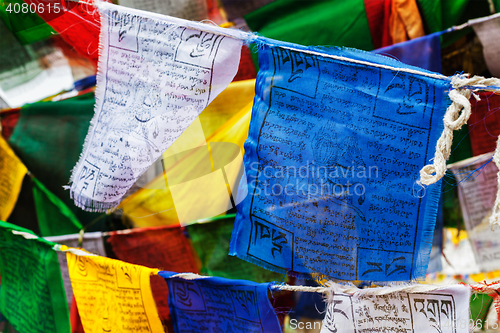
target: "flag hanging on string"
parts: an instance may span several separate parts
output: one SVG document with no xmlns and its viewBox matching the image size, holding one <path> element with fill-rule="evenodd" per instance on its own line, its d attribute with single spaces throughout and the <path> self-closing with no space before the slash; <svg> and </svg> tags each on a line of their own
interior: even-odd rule
<svg viewBox="0 0 500 333">
<path fill-rule="evenodd" d="M 392 6 L 389 25 L 390 32 L 393 44 L 424 36 L 425 35 L 423 23 L 418 9 L 416 0 L 392 0 Z"/>
<path fill-rule="evenodd" d="M 113 251 L 117 258 L 126 262 L 153 268 L 167 269 L 174 272 L 187 272 L 198 273 L 198 268 L 195 262 L 194 254 L 182 228 L 178 225 L 165 227 L 134 229 L 123 232 L 111 232 L 107 240 L 111 245 Z M 155 275 L 151 277 L 151 287 L 158 311 L 160 317 L 164 323 L 170 321 L 170 314 L 168 304 L 168 288 L 165 282 L 161 277 Z"/>
<path fill-rule="evenodd" d="M 473 154 L 466 157 L 476 156 L 492 152 L 495 150 L 498 138 L 500 134 L 500 95 L 492 92 L 477 92 L 480 98 L 479 101 L 474 98 L 470 98 L 471 104 L 471 117 L 469 118 L 468 127 L 470 134 L 471 149 Z"/>
<path fill-rule="evenodd" d="M 100 215 L 83 211 L 75 206 L 63 187 L 67 182 L 71 174 L 71 169 L 79 159 L 79 151 L 84 142 L 86 133 L 93 113 L 94 99 L 93 94 L 89 93 L 66 100 L 55 102 L 44 102 L 32 104 L 22 108 L 19 113 L 19 119 L 8 142 L 25 165 L 48 190 L 62 200 L 73 212 L 81 223 L 86 224 L 92 221 Z M 36 221 L 37 217 L 32 202 L 19 202 L 17 207 L 22 208 L 25 214 L 30 214 L 30 220 Z"/>
<path fill-rule="evenodd" d="M 363 0 L 339 1 L 313 1 L 291 0 L 276 0 L 248 14 L 244 18 L 251 30 L 269 38 L 306 45 L 323 45 L 328 46 L 335 45 L 367 50 L 373 50 L 373 45 Z"/>
<path fill-rule="evenodd" d="M 221 35 L 222 28 L 209 27 L 216 33 L 206 32 L 202 24 L 190 23 L 200 29 L 183 27 L 186 21 L 109 4 L 101 3 L 100 8 L 102 17 L 101 52 L 97 82 L 95 114 L 79 161 L 73 170 L 71 181 L 71 195 L 77 206 L 90 211 L 105 211 L 117 206 L 126 192 L 140 176 L 169 147 L 200 113 L 232 80 L 237 71 L 242 41 Z"/>
<path fill-rule="evenodd" d="M 211 331 L 234 332 L 268 332 L 272 333 L 281 332 L 281 328 L 275 313 L 268 298 L 269 283 L 259 284 L 242 280 L 232 280 L 216 277 L 200 277 L 187 280 L 179 277 L 175 277 L 176 273 L 163 271 L 158 273 L 167 281 L 169 288 L 169 303 L 175 332 L 206 332 Z"/>
<path fill-rule="evenodd" d="M 87 232 L 82 235 L 78 234 L 73 234 L 57 236 L 47 237 L 45 239 L 52 242 L 75 248 L 83 248 L 88 252 L 102 256 L 107 256 L 103 242 L 102 232 Z M 61 271 L 62 278 L 66 294 L 68 305 L 72 304 L 73 294 L 68 268 L 68 264 L 65 252 L 57 252 L 57 255 Z M 81 240 L 81 244 L 79 244 L 80 238 Z"/>
<path fill-rule="evenodd" d="M 111 244 L 114 253 L 118 259 L 131 263 L 152 268 L 159 267 L 175 272 L 188 272 L 197 273 L 198 269 L 196 265 L 190 245 L 184 233 L 184 229 L 179 226 L 173 226 L 130 229 L 132 230 L 110 232 L 107 242 Z"/>
<path fill-rule="evenodd" d="M 37 10 L 38 15 L 45 21 L 70 45 L 82 55 L 93 61 L 94 66 L 97 66 L 99 55 L 98 49 L 99 43 L 100 20 L 95 8 L 93 0 L 83 1 L 50 2 L 43 0 L 22 0 L 29 5 L 38 8 L 42 6 L 43 10 Z"/>
<path fill-rule="evenodd" d="M 440 32 L 407 41 L 382 48 L 372 51 L 375 53 L 392 57 L 406 64 L 422 68 L 431 71 L 441 73 L 441 52 L 440 37 L 444 32 Z"/>
<path fill-rule="evenodd" d="M 42 237 L 65 235 L 78 233 L 83 227 L 76 216 L 74 214 L 64 203 L 64 202 L 52 193 L 39 181 L 35 178 L 32 178 L 33 184 L 33 195 L 40 233 Z"/>
<path fill-rule="evenodd" d="M 206 0 L 172 0 L 168 1 L 156 0 L 145 0 L 141 1 L 127 0 L 119 0 L 118 4 L 123 6 L 171 16 L 193 21 L 200 21 L 208 19 L 207 3 Z"/>
<path fill-rule="evenodd" d="M 459 190 L 460 205 L 465 225 L 471 244 L 472 250 L 481 271 L 488 272 L 500 269 L 500 230 L 490 230 L 489 218 L 491 214 L 497 194 L 497 180 L 498 168 L 492 160 L 492 153 L 488 153 L 480 156 L 470 158 L 466 160 L 449 165 L 448 168 L 456 177 Z"/>
<path fill-rule="evenodd" d="M 262 48 L 259 52 L 260 69 L 248 139 L 245 144 L 245 168 L 247 172 L 248 194 L 239 206 L 231 243 L 230 254 L 278 272 L 299 276 L 315 273 L 334 279 L 384 281 L 424 278 L 428 262 L 441 187 L 440 183 L 424 188 L 417 184 L 420 170 L 434 154 L 436 143 L 442 129 L 442 121 L 446 105 L 444 92 L 449 80 L 433 78 L 433 74 L 384 57 L 360 51 L 332 50 L 330 54 L 277 46 Z M 397 68 L 392 71 L 377 64 Z"/>
<path fill-rule="evenodd" d="M 12 32 L 8 30 L 4 23 L 0 19 L 0 35 L 3 37 L 0 40 L 0 48 L 2 51 L 0 54 L 0 98 L 10 107 L 19 107 L 25 104 L 38 102 L 40 100 L 59 93 L 64 90 L 70 90 L 73 85 L 73 76 L 67 59 L 60 48 L 56 47 L 51 41 L 42 41 L 34 45 L 22 45 Z"/>
<path fill-rule="evenodd" d="M 226 14 L 228 20 L 232 21 L 235 19 L 241 18 L 245 15 L 266 5 L 274 1 L 275 0 L 248 0 L 244 1 L 232 0 L 221 0 L 221 3 Z"/>
<path fill-rule="evenodd" d="M 85 332 L 111 332 L 115 330 L 125 333 L 165 332 L 157 312 L 150 286 L 150 276 L 156 274 L 156 270 L 94 255 L 76 255 L 68 252 L 67 256 L 70 278 L 81 319 Z"/>
<path fill-rule="evenodd" d="M 497 37 L 500 33 L 500 15 L 498 14 L 492 16 L 475 19 L 468 21 L 469 25 L 473 28 L 480 41 L 483 46 L 483 55 L 489 71 L 495 77 L 500 77 L 500 66 L 498 63 L 498 57 L 500 54 L 500 45 L 497 41 Z"/>
<path fill-rule="evenodd" d="M 457 26 L 466 22 L 470 19 L 486 16 L 491 14 L 489 6 L 489 1 L 458 1 L 436 0 L 417 0 L 418 7 L 424 24 L 429 33 L 433 33 L 445 30 L 454 26 Z M 443 35 L 443 46 L 446 47 L 471 31 L 467 29 L 459 30 L 452 34 Z"/>
<path fill-rule="evenodd" d="M 5 222 L 0 222 L 0 273 L 1 277 L 0 300 L 0 311 L 17 331 L 22 332 L 43 333 L 47 332 L 66 333 L 70 331 L 69 314 L 58 262 L 56 253 L 53 248 L 55 244 L 39 238 L 30 231 Z"/>
<path fill-rule="evenodd" d="M 7 220 L 12 212 L 16 204 L 27 169 L 15 154 L 9 145 L 0 134 L 0 183 L 2 187 L 0 191 L 0 220 Z"/>
<path fill-rule="evenodd" d="M 392 0 L 364 0 L 365 10 L 374 48 L 376 49 L 387 46 L 393 44 L 391 33 L 389 26 L 392 7 Z"/>
<path fill-rule="evenodd" d="M 418 333 L 426 333 L 431 331 L 465 333 L 469 332 L 469 309 L 470 287 L 461 285 L 456 285 L 429 292 L 410 293 L 406 292 L 386 292 L 381 294 L 369 293 L 363 294 L 362 292 L 352 295 L 336 292 L 329 297 L 325 316 L 322 325 L 321 333 L 332 332 L 345 333 L 352 332 L 407 331 Z"/>
</svg>

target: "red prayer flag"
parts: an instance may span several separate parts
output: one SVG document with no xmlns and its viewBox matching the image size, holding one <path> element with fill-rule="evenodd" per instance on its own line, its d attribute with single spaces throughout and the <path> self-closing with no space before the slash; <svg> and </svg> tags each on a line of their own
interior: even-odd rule
<svg viewBox="0 0 500 333">
<path fill-rule="evenodd" d="M 81 54 L 89 58 L 97 67 L 100 26 L 100 20 L 99 13 L 93 5 L 93 0 L 87 0 L 84 2 L 79 2 L 63 0 L 23 0 L 29 4 L 33 4 L 39 8 L 43 8 L 43 10 L 37 10 L 37 14 L 49 24 L 55 31 L 59 33 L 64 40 L 73 47 Z"/>
<path fill-rule="evenodd" d="M 257 74 L 253 60 L 251 55 L 250 50 L 246 45 L 241 48 L 241 53 L 240 62 L 239 66 L 238 71 L 233 80 L 233 82 L 236 81 L 247 80 L 256 78 Z"/>
<path fill-rule="evenodd" d="M 20 108 L 15 108 L 17 109 L 11 109 L 3 111 L 0 114 L 1 133 L 6 140 L 8 140 L 12 134 L 17 123 L 20 117 Z"/>
<path fill-rule="evenodd" d="M 365 9 L 369 27 L 372 38 L 373 44 L 375 49 L 391 45 L 393 44 L 389 26 L 392 7 L 392 0 L 364 0 Z"/>
<path fill-rule="evenodd" d="M 72 302 L 70 308 L 70 317 L 71 333 L 85 333 L 83 327 L 80 316 L 78 310 L 76 301 L 73 295 Z"/>
<path fill-rule="evenodd" d="M 472 110 L 468 124 L 473 155 L 475 156 L 494 151 L 495 150 L 497 141 L 500 134 L 500 96 L 491 92 L 480 92 L 478 97 L 482 100 L 478 101 L 473 97 L 470 98 Z"/>
</svg>

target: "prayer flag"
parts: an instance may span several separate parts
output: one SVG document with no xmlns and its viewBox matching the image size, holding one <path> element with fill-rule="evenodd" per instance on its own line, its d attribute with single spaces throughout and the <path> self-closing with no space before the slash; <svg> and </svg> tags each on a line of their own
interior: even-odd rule
<svg viewBox="0 0 500 333">
<path fill-rule="evenodd" d="M 280 281 L 284 278 L 282 275 L 266 270 L 256 265 L 251 264 L 240 259 L 228 255 L 229 251 L 229 247 L 234 221 L 234 215 L 226 215 L 228 216 L 214 218 L 210 220 L 197 223 L 187 226 L 188 233 L 195 249 L 201 261 L 202 266 L 201 271 L 203 275 L 223 277 L 230 279 L 244 279 L 260 283 L 274 281 Z"/>
<path fill-rule="evenodd" d="M 434 74 L 411 67 L 387 58 L 360 51 L 335 49 L 329 53 L 286 45 L 263 47 L 259 52 L 260 69 L 257 80 L 256 95 L 244 159 L 248 185 L 248 194 L 239 206 L 231 241 L 230 254 L 274 271 L 307 278 L 308 274 L 316 273 L 334 279 L 381 281 L 410 280 L 424 277 L 428 263 L 441 188 L 440 183 L 424 188 L 416 183 L 420 170 L 434 154 L 436 142 L 441 132 L 446 102 L 444 92 L 449 85 L 448 80 L 434 78 Z"/>
<path fill-rule="evenodd" d="M 493 297 L 486 294 L 476 293 L 471 296 L 470 303 L 471 319 L 477 328 L 486 326 L 488 321 L 487 316 L 491 306 L 493 302 Z"/>
<path fill-rule="evenodd" d="M 28 5 L 43 6 L 44 11 L 37 11 L 38 15 L 44 19 L 65 41 L 73 47 L 81 54 L 92 60 L 95 66 L 97 66 L 99 53 L 98 52 L 100 24 L 99 15 L 96 15 L 96 10 L 93 5 L 93 0 L 81 1 L 50 2 L 45 0 L 24 0 Z"/>
<path fill-rule="evenodd" d="M 9 140 L 10 137 L 19 119 L 20 112 L 20 108 L 10 109 L 9 110 L 6 105 L 6 108 L 8 109 L 0 111 L 0 120 L 2 128 L 1 135 L 5 138 L 3 139 Z M 1 105 L 1 100 L 0 103 Z"/>
<path fill-rule="evenodd" d="M 221 0 L 223 7 L 229 21 L 240 18 L 247 14 L 264 6 L 276 0 L 247 0 L 243 1 L 239 0 Z"/>
<path fill-rule="evenodd" d="M 67 182 L 71 174 L 71 168 L 78 162 L 79 153 L 84 141 L 93 113 L 93 109 L 95 100 L 92 93 L 61 101 L 37 103 L 21 108 L 19 119 L 9 140 L 10 145 L 26 166 L 48 190 L 62 200 L 67 207 L 71 209 L 81 223 L 85 225 L 97 218 L 98 214 L 86 212 L 76 207 L 63 187 Z M 32 202 L 20 202 L 24 207 L 25 214 L 32 214 L 31 220 L 36 221 L 37 217 Z"/>
<path fill-rule="evenodd" d="M 457 179 L 459 190 L 459 199 L 465 226 L 470 240 L 476 261 L 483 272 L 487 272 L 500 269 L 500 230 L 490 230 L 490 225 L 488 220 L 491 214 L 497 194 L 497 178 L 498 168 L 492 160 L 492 152 L 481 156 L 471 158 L 448 166 Z"/>
<path fill-rule="evenodd" d="M 373 52 L 378 54 L 390 56 L 406 64 L 422 68 L 431 71 L 441 73 L 441 52 L 440 37 L 443 33 L 440 32 L 414 39 L 375 50 Z"/>
<path fill-rule="evenodd" d="M 117 258 L 126 262 L 145 266 L 151 268 L 156 268 L 167 269 L 174 272 L 188 272 L 197 273 L 198 271 L 194 258 L 194 254 L 189 243 L 184 234 L 184 230 L 179 226 L 167 226 L 169 227 L 134 229 L 123 231 L 111 232 L 107 241 L 111 244 L 113 251 Z M 151 287 L 160 318 L 165 323 L 170 321 L 170 314 L 168 306 L 168 288 L 163 279 L 154 274 L 151 278 Z"/>
<path fill-rule="evenodd" d="M 129 229 L 131 230 L 110 232 L 107 242 L 111 244 L 114 253 L 118 259 L 131 263 L 145 266 L 151 268 L 158 268 L 167 269 L 174 272 L 188 272 L 197 273 L 198 269 L 195 263 L 192 250 L 189 243 L 184 234 L 184 229 L 179 226 L 173 226 Z"/>
<path fill-rule="evenodd" d="M 366 50 L 373 50 L 373 45 L 363 0 L 357 0 L 345 1 L 341 0 L 325 1 L 278 0 L 247 14 L 244 18 L 251 30 L 269 38 L 306 45 L 333 45 L 349 47 Z"/>
<path fill-rule="evenodd" d="M 87 232 L 82 235 L 78 234 L 74 234 L 58 236 L 46 237 L 47 240 L 56 243 L 68 246 L 68 247 L 81 248 L 85 249 L 87 252 L 96 254 L 102 256 L 106 256 L 106 253 L 103 242 L 102 232 Z M 65 252 L 57 252 L 57 255 L 61 271 L 62 278 L 66 294 L 68 305 L 71 305 L 73 297 L 73 292 L 68 269 L 68 265 Z M 79 244 L 80 238 L 82 243 Z"/>
<path fill-rule="evenodd" d="M 144 0 L 140 1 L 132 0 L 119 0 L 118 4 L 123 6 L 142 10 L 171 16 L 188 20 L 197 21 L 208 19 L 207 3 L 206 0 L 172 0 L 168 1 L 158 0 Z"/>
<path fill-rule="evenodd" d="M 432 33 L 439 32 L 458 25 L 465 23 L 470 19 L 490 15 L 490 10 L 488 1 L 481 1 L 459 0 L 454 1 L 442 0 L 417 0 L 418 8 L 425 26 L 427 33 Z M 446 47 L 461 37 L 469 33 L 471 29 L 465 29 L 449 34 L 443 36 L 443 47 Z"/>
<path fill-rule="evenodd" d="M 156 274 L 156 270 L 94 255 L 78 255 L 68 252 L 67 256 L 70 278 L 81 319 L 85 332 L 111 332 L 115 330 L 125 333 L 165 332 L 158 316 L 150 286 L 150 276 Z"/>
<path fill-rule="evenodd" d="M 227 36 L 222 28 L 212 27 L 206 33 L 206 26 L 192 22 L 185 28 L 187 21 L 145 12 L 105 3 L 100 3 L 99 7 L 102 15 L 101 54 L 97 79 L 96 102 L 96 111 L 79 161 L 72 172 L 70 194 L 77 206 L 89 211 L 105 211 L 117 206 L 127 191 L 143 172 L 147 170 L 196 118 L 201 112 L 232 80 L 237 71 L 242 41 Z"/>
<path fill-rule="evenodd" d="M 19 159 L 4 138 L 0 134 L 0 185 L 1 183 L 0 192 L 0 220 L 7 220 L 12 212 L 16 204 L 27 169 Z"/>
<path fill-rule="evenodd" d="M 365 9 L 368 22 L 369 25 L 373 43 L 375 49 L 381 48 L 393 44 L 391 33 L 389 26 L 392 7 L 392 0 L 364 0 Z"/>
<path fill-rule="evenodd" d="M 169 303 L 175 332 L 210 332 L 214 331 L 231 332 L 268 332 L 273 333 L 282 332 L 275 312 L 268 298 L 268 292 L 270 284 L 258 284 L 253 282 L 241 280 L 230 280 L 218 277 L 185 279 L 175 276 L 176 273 L 162 271 L 158 274 L 167 281 L 169 289 Z"/>
<path fill-rule="evenodd" d="M 469 20 L 469 25 L 471 25 L 483 46 L 483 55 L 489 71 L 495 77 L 500 77 L 500 65 L 498 62 L 498 58 L 500 54 L 500 43 L 497 42 L 497 38 L 500 33 L 500 13 L 492 16 L 477 19 Z"/>
<path fill-rule="evenodd" d="M 35 178 L 32 178 L 33 184 L 33 194 L 40 232 L 43 237 L 65 235 L 76 233 L 78 233 L 83 227 L 74 214 L 64 203 L 63 201 L 53 194 L 39 181 Z"/>
<path fill-rule="evenodd" d="M 21 0 L 3 0 L 0 4 L 0 18 L 5 24 L 16 36 L 21 43 L 25 45 L 33 43 L 51 37 L 55 32 L 46 22 L 37 15 L 38 8 L 29 7 L 27 3 L 23 6 L 24 2 Z"/>
<path fill-rule="evenodd" d="M 417 5 L 416 0 L 392 0 L 392 7 L 389 26 L 393 44 L 424 36 L 425 35 L 423 25 Z"/>
<path fill-rule="evenodd" d="M 480 270 L 475 258 L 474 250 L 465 230 L 461 230 L 454 228 L 444 228 L 444 240 L 443 255 L 446 259 L 442 261 L 443 268 L 440 272 L 451 276 L 460 275 L 471 275 L 471 277 L 475 274 L 479 274 Z"/>
<path fill-rule="evenodd" d="M 58 333 L 66 333 L 70 332 L 69 314 L 56 253 L 53 248 L 56 244 L 44 240 L 35 235 L 30 231 L 5 222 L 0 222 L 0 273 L 1 277 L 0 300 L 0 311 L 18 332 L 43 333 L 51 332 Z"/>
<path fill-rule="evenodd" d="M 470 134 L 471 147 L 473 156 L 489 153 L 495 150 L 498 138 L 500 134 L 500 95 L 490 92 L 477 92 L 481 100 L 477 101 L 475 98 L 471 97 L 471 116 L 468 122 L 468 127 Z"/>
<path fill-rule="evenodd" d="M 233 81 L 250 80 L 255 79 L 257 74 L 250 49 L 248 47 L 244 46 L 241 51 L 241 55 L 239 67 L 238 71 Z"/>
<path fill-rule="evenodd" d="M 461 285 L 455 285 L 429 292 L 410 293 L 406 292 L 390 292 L 386 290 L 380 294 L 361 291 L 353 295 L 336 292 L 328 300 L 327 310 L 323 322 L 321 333 L 333 332 L 344 333 L 352 332 L 407 331 L 418 333 L 426 333 L 434 331 L 445 332 L 469 333 L 469 309 L 470 287 Z"/>
<path fill-rule="evenodd" d="M 51 41 L 43 41 L 35 45 L 22 45 L 16 38 L 11 31 L 10 32 L 0 19 L 0 48 L 2 51 L 0 54 L 0 98 L 11 107 L 19 107 L 25 104 L 37 102 L 42 99 L 72 88 L 73 82 L 72 72 L 67 60 L 60 49 L 52 44 Z"/>
</svg>

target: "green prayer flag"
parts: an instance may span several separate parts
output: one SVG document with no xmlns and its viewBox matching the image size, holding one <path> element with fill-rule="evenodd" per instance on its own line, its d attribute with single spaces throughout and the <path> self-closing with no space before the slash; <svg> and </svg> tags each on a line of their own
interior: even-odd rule
<svg viewBox="0 0 500 333">
<path fill-rule="evenodd" d="M 493 302 L 493 298 L 486 294 L 475 293 L 471 295 L 470 306 L 471 315 L 470 316 L 471 320 L 477 325 L 484 330 L 484 321 Z"/>
<path fill-rule="evenodd" d="M 5 24 L 15 35 L 22 44 L 30 44 L 50 37 L 56 32 L 41 18 L 37 14 L 38 7 L 42 10 L 47 10 L 45 3 L 41 3 L 41 5 L 37 7 L 30 6 L 22 0 L 2 0 L 0 3 L 0 18 Z"/>
<path fill-rule="evenodd" d="M 27 82 L 40 74 L 43 70 L 38 62 L 39 57 L 35 48 L 31 45 L 23 46 L 15 36 L 1 20 L 0 22 L 0 88 L 4 90 L 8 90 Z"/>
<path fill-rule="evenodd" d="M 454 131 L 450 157 L 447 162 L 449 164 L 464 160 L 473 156 L 472 147 L 468 126 L 463 126 L 461 130 Z"/>
<path fill-rule="evenodd" d="M 35 178 L 33 178 L 33 193 L 37 217 L 38 219 L 40 233 L 43 237 L 65 235 L 78 233 L 82 228 L 82 226 L 72 211 L 65 205 L 63 201 L 53 194 L 39 181 Z"/>
<path fill-rule="evenodd" d="M 427 33 L 432 33 L 442 31 L 447 29 L 464 23 L 471 19 L 491 15 L 489 8 L 488 0 L 428 0 L 417 0 L 420 11 Z M 442 46 L 445 47 L 462 37 L 471 32 L 472 28 L 468 28 L 448 34 L 442 35 Z"/>
<path fill-rule="evenodd" d="M 41 102 L 25 106 L 21 109 L 19 120 L 11 136 L 8 141 L 14 151 L 30 171 L 49 191 L 62 200 L 67 207 L 72 211 L 80 222 L 85 225 L 97 218 L 100 214 L 86 212 L 75 206 L 69 196 L 69 192 L 62 187 L 69 183 L 71 171 L 79 158 L 91 119 L 94 113 L 94 104 L 95 100 L 93 94 L 86 94 L 81 96 L 57 102 Z M 18 201 L 18 205 L 26 204 L 26 209 L 32 209 L 32 204 Z M 101 230 L 102 225 L 94 225 L 95 229 L 87 230 Z M 11 219 L 11 223 L 17 223 Z"/>
<path fill-rule="evenodd" d="M 1 277 L 0 300 L 0 311 L 17 331 L 29 333 L 70 333 L 69 313 L 59 264 L 56 253 L 53 248 L 55 244 L 37 237 L 30 231 L 5 222 L 0 222 L 0 273 Z"/>
<path fill-rule="evenodd" d="M 363 0 L 342 0 L 320 1 L 288 0 L 277 0 L 248 14 L 244 17 L 250 29 L 266 37 L 304 45 L 343 46 L 366 50 L 373 50 L 373 45 Z"/>
<path fill-rule="evenodd" d="M 222 277 L 230 279 L 241 279 L 248 280 L 260 283 L 275 281 L 282 281 L 283 275 L 269 271 L 256 265 L 249 263 L 238 258 L 228 255 L 235 214 L 231 214 L 222 217 L 214 218 L 206 222 L 189 225 L 187 229 L 194 248 L 198 255 L 202 264 L 200 273 L 205 275 Z"/>
</svg>

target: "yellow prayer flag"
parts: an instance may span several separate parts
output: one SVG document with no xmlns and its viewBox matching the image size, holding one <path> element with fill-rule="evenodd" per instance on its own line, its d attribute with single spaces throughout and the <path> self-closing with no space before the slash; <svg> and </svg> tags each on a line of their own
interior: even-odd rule
<svg viewBox="0 0 500 333">
<path fill-rule="evenodd" d="M 165 332 L 157 311 L 150 285 L 150 276 L 159 272 L 157 270 L 127 263 L 121 261 L 93 255 L 83 256 L 76 255 L 68 252 L 67 259 L 70 279 L 77 304 L 83 327 L 86 333 L 118 332 L 123 333 L 148 333 Z"/>
<path fill-rule="evenodd" d="M 12 212 L 17 201 L 21 188 L 24 177 L 27 171 L 27 169 L 15 154 L 1 134 L 0 135 L 0 220 L 6 221 Z"/>
<path fill-rule="evenodd" d="M 253 101 L 255 93 L 255 79 L 239 81 L 230 83 L 226 89 L 219 94 L 199 116 L 200 121 L 206 138 L 208 138 L 218 129 L 222 126 L 237 113 L 243 108 Z"/>
<path fill-rule="evenodd" d="M 236 194 L 233 190 L 236 186 L 242 169 L 243 161 L 244 143 L 247 137 L 253 100 L 253 86 L 256 80 L 248 80 L 239 85 L 231 84 L 226 90 L 232 88 L 232 93 L 227 95 L 223 93 L 200 115 L 200 121 L 192 124 L 174 143 L 164 154 L 164 160 L 165 174 L 158 176 L 143 188 L 125 199 L 119 206 L 136 227 L 147 227 L 183 223 L 189 222 L 201 218 L 208 218 L 225 213 L 232 206 L 231 197 L 235 202 Z M 221 126 L 218 118 L 232 113 L 234 115 Z M 207 138 L 205 143 L 202 137 L 196 134 L 201 126 Z M 212 125 L 208 126 L 209 120 L 202 118 L 204 114 L 212 114 Z M 213 126 L 220 126 L 211 135 L 207 137 L 207 131 L 212 131 Z M 211 110 L 217 100 L 218 111 Z M 236 107 L 240 107 L 239 112 L 230 111 Z M 242 100 L 248 103 L 241 108 Z"/>
</svg>

